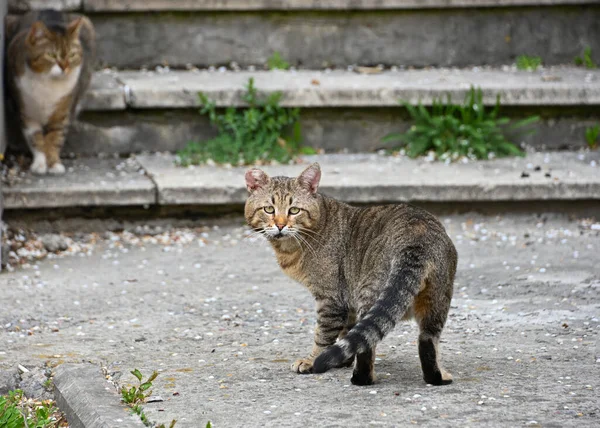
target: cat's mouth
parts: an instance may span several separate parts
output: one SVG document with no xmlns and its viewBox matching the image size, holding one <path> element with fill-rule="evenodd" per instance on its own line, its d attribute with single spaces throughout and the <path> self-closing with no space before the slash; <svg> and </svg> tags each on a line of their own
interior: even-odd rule
<svg viewBox="0 0 600 428">
<path fill-rule="evenodd" d="M 268 239 L 275 240 L 282 240 L 290 237 L 291 236 L 287 233 L 282 233 L 281 231 L 275 234 L 271 234 L 267 235 L 268 237 Z"/>
</svg>

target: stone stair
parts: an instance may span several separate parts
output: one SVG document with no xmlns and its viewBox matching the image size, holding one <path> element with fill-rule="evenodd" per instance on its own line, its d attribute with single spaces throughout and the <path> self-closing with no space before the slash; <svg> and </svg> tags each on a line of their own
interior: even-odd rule
<svg viewBox="0 0 600 428">
<path fill-rule="evenodd" d="M 497 159 L 491 161 L 447 164 L 372 154 L 320 155 L 303 157 L 297 165 L 264 166 L 269 175 L 296 176 L 312 162 L 320 162 L 323 174 L 320 190 L 326 194 L 353 203 L 410 202 L 421 204 L 436 204 L 463 205 L 489 203 L 499 204 L 515 202 L 526 208 L 522 203 L 555 203 L 566 211 L 580 203 L 588 203 L 597 213 L 600 200 L 600 175 L 598 171 L 600 152 L 587 153 L 530 153 L 526 157 Z M 126 159 L 82 159 L 67 161 L 68 174 L 57 177 L 39 177 L 26 175 L 4 190 L 6 208 L 10 211 L 54 208 L 127 207 L 142 206 L 147 207 L 199 206 L 207 208 L 223 206 L 239 207 L 244 203 L 247 193 L 244 182 L 245 167 L 229 168 L 210 166 L 183 168 L 176 166 L 174 156 L 170 154 L 152 154 Z"/>
<path fill-rule="evenodd" d="M 168 65 L 173 68 L 183 68 L 190 64 L 203 67 L 235 64 L 262 66 L 275 50 L 294 66 L 313 69 L 333 66 L 344 67 L 351 64 L 425 67 L 429 66 L 462 67 L 476 65 L 502 65 L 512 63 L 519 54 L 540 55 L 547 65 L 571 64 L 587 45 L 595 52 L 600 52 L 600 4 L 594 0 L 230 0 L 33 0 L 34 5 L 55 6 L 82 11 L 90 16 L 99 33 L 99 55 L 103 64 L 120 68 L 134 68 Z"/>
<path fill-rule="evenodd" d="M 249 78 L 254 78 L 256 86 L 262 92 L 282 91 L 281 105 L 302 108 L 301 119 L 304 144 L 330 151 L 348 150 L 353 152 L 370 151 L 384 147 L 381 140 L 387 133 L 406 130 L 408 123 L 405 110 L 399 103 L 399 99 L 430 105 L 433 99 L 449 94 L 460 103 L 472 84 L 483 89 L 485 104 L 494 105 L 498 93 L 506 114 L 519 118 L 532 114 L 539 114 L 544 118 L 537 126 L 538 132 L 523 139 L 537 149 L 583 148 L 586 144 L 584 136 L 585 128 L 600 122 L 600 71 L 568 67 L 553 67 L 540 72 L 519 72 L 496 69 L 466 70 L 445 69 L 386 72 L 375 75 L 363 75 L 346 71 L 270 71 L 242 72 L 178 71 L 164 73 L 131 71 L 97 73 L 86 101 L 86 112 L 72 131 L 65 151 L 80 155 L 92 155 L 100 152 L 125 154 L 146 151 L 174 151 L 182 148 L 191 140 L 201 141 L 215 135 L 206 117 L 198 113 L 198 92 L 203 92 L 220 106 L 243 106 L 241 95 Z"/>
<path fill-rule="evenodd" d="M 596 57 L 600 56 L 600 2 L 594 0 L 148 0 L 30 0 L 32 7 L 51 7 L 88 14 L 97 28 L 100 64 L 86 99 L 84 111 L 71 131 L 64 152 L 81 158 L 102 153 L 121 156 L 151 152 L 175 152 L 190 141 L 200 141 L 214 136 L 214 130 L 198 110 L 198 92 L 203 92 L 221 107 L 242 106 L 241 94 L 251 76 L 260 92 L 282 91 L 282 105 L 302 108 L 301 119 L 304 144 L 331 152 L 371 152 L 384 146 L 380 139 L 389 133 L 406 130 L 410 119 L 399 100 L 430 105 L 433 99 L 447 94 L 460 103 L 471 86 L 482 88 L 486 105 L 493 105 L 500 94 L 503 114 L 518 120 L 534 114 L 542 116 L 536 133 L 521 140 L 537 150 L 571 150 L 585 148 L 584 129 L 600 122 L 600 72 L 573 66 L 573 58 L 589 46 Z M 27 176 L 5 191 L 7 209 L 82 206 L 239 204 L 243 198 L 243 182 L 225 186 L 215 175 L 242 174 L 237 170 L 202 168 L 182 170 L 171 167 L 156 175 L 145 156 L 138 156 L 139 171 L 122 176 L 118 160 L 81 159 L 72 164 L 75 179 Z M 530 187 L 519 175 L 531 162 L 522 159 L 475 163 L 471 166 L 440 166 L 448 176 L 436 176 L 424 200 L 418 183 L 405 184 L 401 165 L 393 170 L 397 181 L 390 186 L 370 180 L 370 188 L 347 190 L 343 183 L 332 194 L 353 202 L 397 201 L 402 200 L 449 202 L 509 200 L 512 194 L 520 200 L 599 200 L 596 159 L 586 159 L 586 173 L 569 182 L 580 156 L 596 155 L 570 153 L 555 158 L 554 170 L 566 171 L 559 184 L 545 180 Z M 514 162 L 515 175 L 507 188 L 485 175 L 460 175 L 469 168 L 491 168 L 496 162 Z M 545 67 L 535 72 L 516 71 L 512 64 L 521 53 L 543 57 Z M 276 51 L 294 67 L 289 71 L 266 71 L 263 64 Z M 377 157 L 346 155 L 351 168 L 364 168 L 371 162 L 385 162 Z M 446 186 L 457 173 L 464 181 L 451 193 Z M 22 10 L 23 1 L 11 0 L 8 5 L 15 14 Z M 382 65 L 382 72 L 364 73 L 360 66 Z M 195 181 L 179 181 L 181 174 L 202 177 Z M 477 180 L 478 191 L 468 191 L 468 180 Z M 486 188 L 503 190 L 497 200 Z M 164 188 L 162 179 L 176 184 Z M 208 178 L 220 182 L 215 188 Z M 421 178 L 426 185 L 430 174 Z M 555 155 L 541 152 L 542 158 Z"/>
</svg>

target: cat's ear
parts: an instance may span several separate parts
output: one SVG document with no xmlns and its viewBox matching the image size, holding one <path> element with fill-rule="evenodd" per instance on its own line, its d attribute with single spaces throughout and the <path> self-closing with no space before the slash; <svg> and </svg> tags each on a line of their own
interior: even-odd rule
<svg viewBox="0 0 600 428">
<path fill-rule="evenodd" d="M 79 32 L 81 28 L 84 21 L 82 17 L 80 17 L 73 20 L 68 24 L 67 29 L 67 34 L 71 37 L 77 37 L 79 36 Z"/>
<path fill-rule="evenodd" d="M 297 179 L 298 183 L 306 190 L 313 194 L 317 192 L 321 176 L 320 164 L 314 163 L 304 170 Z"/>
<path fill-rule="evenodd" d="M 34 45 L 41 39 L 47 36 L 48 30 L 44 23 L 40 21 L 35 21 L 32 25 L 28 35 L 27 36 L 27 42 L 32 45 Z"/>
<path fill-rule="evenodd" d="M 246 182 L 246 186 L 249 192 L 253 192 L 267 185 L 270 179 L 268 175 L 263 171 L 257 168 L 252 168 L 246 172 L 245 177 Z"/>
</svg>

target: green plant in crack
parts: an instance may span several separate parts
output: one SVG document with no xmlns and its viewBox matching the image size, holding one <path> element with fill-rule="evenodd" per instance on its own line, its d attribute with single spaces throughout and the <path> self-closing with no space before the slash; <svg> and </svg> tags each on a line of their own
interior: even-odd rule
<svg viewBox="0 0 600 428">
<path fill-rule="evenodd" d="M 583 56 L 577 56 L 574 60 L 576 65 L 581 66 L 583 66 L 589 69 L 594 69 L 597 67 L 595 63 L 592 58 L 592 52 L 591 47 L 586 47 L 583 52 Z"/>
<path fill-rule="evenodd" d="M 277 69 L 282 70 L 287 70 L 290 68 L 290 64 L 281 57 L 280 53 L 276 51 L 267 60 L 267 66 L 269 70 L 273 70 Z"/>
<path fill-rule="evenodd" d="M 63 416 L 55 406 L 53 400 L 48 400 L 40 401 L 27 399 L 21 390 L 13 390 L 4 396 L 0 396 L 0 427 L 5 428 L 56 428 L 67 425 Z"/>
<path fill-rule="evenodd" d="M 264 99 L 259 96 L 252 77 L 248 83 L 243 98 L 248 108 L 228 108 L 223 112 L 218 111 L 215 102 L 208 99 L 206 95 L 200 93 L 199 97 L 202 107 L 199 113 L 208 115 L 211 122 L 218 129 L 218 135 L 213 139 L 202 142 L 191 142 L 182 150 L 178 151 L 178 163 L 183 166 L 203 164 L 210 161 L 220 164 L 242 165 L 260 162 L 266 163 L 273 160 L 282 163 L 288 162 L 300 154 L 313 154 L 315 149 L 301 147 L 301 136 L 299 118 L 300 112 L 299 108 L 285 108 L 280 105 L 282 94 L 278 92 L 272 93 Z"/>
<path fill-rule="evenodd" d="M 591 149 L 595 149 L 598 147 L 600 134 L 600 124 L 590 127 L 586 128 L 585 133 L 585 138 L 589 148 Z"/>
<path fill-rule="evenodd" d="M 148 379 L 144 381 L 142 373 L 137 369 L 135 369 L 129 373 L 135 376 L 139 383 L 137 386 L 132 386 L 129 388 L 122 388 L 121 393 L 123 401 L 131 407 L 133 412 L 139 416 L 145 426 L 152 426 L 152 423 L 147 418 L 143 411 L 142 406 L 151 395 L 152 382 L 157 378 L 158 372 L 154 371 Z M 173 419 L 168 428 L 173 428 L 177 422 Z M 164 423 L 156 427 L 159 428 L 165 428 Z"/>
<path fill-rule="evenodd" d="M 24 426 L 24 418 L 20 411 L 18 406 L 22 398 L 22 391 L 18 390 L 10 391 L 8 395 L 0 397 L 0 426 L 8 428 L 20 428 Z"/>
<path fill-rule="evenodd" d="M 433 152 L 439 160 L 456 159 L 463 156 L 473 159 L 488 159 L 493 157 L 516 156 L 523 156 L 523 151 L 516 145 L 507 139 L 504 131 L 522 132 L 534 132 L 531 130 L 523 131 L 523 128 L 538 121 L 540 117 L 532 116 L 512 124 L 509 118 L 499 117 L 500 97 L 497 97 L 495 107 L 489 109 L 484 105 L 482 90 L 471 87 L 462 105 L 453 104 L 449 95 L 445 103 L 441 100 L 434 100 L 431 109 L 427 109 L 420 102 L 415 106 L 405 102 L 401 102 L 406 108 L 414 123 L 406 133 L 398 133 L 390 134 L 383 138 L 383 142 L 388 143 L 400 142 L 399 148 L 403 148 L 408 156 L 415 157 Z"/>
<path fill-rule="evenodd" d="M 521 55 L 516 58 L 516 65 L 519 70 L 534 71 L 542 65 L 542 61 L 541 57 L 535 56 Z"/>
<path fill-rule="evenodd" d="M 46 389 L 50 391 L 52 390 L 53 385 L 53 381 L 51 377 L 50 377 L 46 379 L 43 384 Z"/>
</svg>

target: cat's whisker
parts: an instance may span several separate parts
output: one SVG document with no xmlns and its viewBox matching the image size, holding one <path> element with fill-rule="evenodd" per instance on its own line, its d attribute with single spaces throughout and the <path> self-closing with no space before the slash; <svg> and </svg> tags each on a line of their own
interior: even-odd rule
<svg viewBox="0 0 600 428">
<path fill-rule="evenodd" d="M 261 230 L 256 230 L 249 234 L 245 236 L 244 235 L 244 239 L 250 239 L 255 238 L 259 236 L 264 236 L 266 235 L 266 231 L 263 229 L 259 229 Z"/>
<path fill-rule="evenodd" d="M 291 236 L 293 236 L 300 245 L 302 248 L 301 242 L 305 244 L 307 248 L 311 251 L 312 255 L 316 258 L 318 257 L 315 250 L 314 249 L 298 232 L 294 231 Z"/>
<path fill-rule="evenodd" d="M 299 231 L 308 233 L 314 235 L 314 236 L 323 237 L 323 235 L 318 232 L 308 228 L 302 226 L 296 225 L 294 227 L 299 230 Z"/>
<path fill-rule="evenodd" d="M 300 227 L 296 227 L 298 230 L 300 232 L 306 236 L 309 237 L 318 242 L 317 238 L 321 239 L 325 239 L 324 236 L 317 232 L 307 228 Z"/>
<path fill-rule="evenodd" d="M 307 238 L 311 238 L 313 242 L 314 243 L 322 247 L 323 244 L 322 243 L 318 238 L 322 238 L 322 236 L 320 235 L 314 236 L 307 233 L 308 234 L 303 235 L 303 237 Z M 301 235 L 309 229 L 304 229 L 298 228 L 298 231 L 300 235 Z"/>
</svg>

